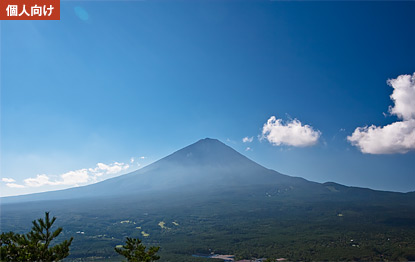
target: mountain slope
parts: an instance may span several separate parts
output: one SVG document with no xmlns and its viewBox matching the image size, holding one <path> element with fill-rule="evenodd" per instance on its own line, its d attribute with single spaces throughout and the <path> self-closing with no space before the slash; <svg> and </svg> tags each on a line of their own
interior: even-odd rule
<svg viewBox="0 0 415 262">
<path fill-rule="evenodd" d="M 302 178 L 288 176 L 266 168 L 254 162 L 218 140 L 207 138 L 201 140 L 147 166 L 131 173 L 86 186 L 56 191 L 12 197 L 3 198 L 1 202 L 6 203 L 31 201 L 105 197 L 115 197 L 128 195 L 173 194 L 181 194 L 203 192 L 211 193 L 228 191 L 247 192 L 258 192 L 271 195 L 285 195 L 289 194 L 307 197 L 325 195 L 338 196 L 340 191 L 347 192 L 352 196 L 355 190 L 342 185 L 322 184 L 308 181 Z M 362 189 L 358 194 L 373 194 L 374 190 Z"/>
</svg>

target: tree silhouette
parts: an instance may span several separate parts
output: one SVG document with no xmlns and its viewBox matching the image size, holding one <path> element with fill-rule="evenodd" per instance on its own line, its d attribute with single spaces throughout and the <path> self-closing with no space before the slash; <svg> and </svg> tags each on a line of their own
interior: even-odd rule
<svg viewBox="0 0 415 262">
<path fill-rule="evenodd" d="M 51 246 L 52 241 L 62 232 L 62 228 L 60 227 L 54 231 L 51 229 L 57 217 L 49 218 L 49 212 L 45 212 L 45 219 L 39 219 L 32 222 L 33 226 L 31 231 L 26 234 L 19 234 L 12 232 L 2 233 L 0 237 L 0 257 L 1 261 L 37 261 L 41 262 L 46 261 L 57 261 L 61 260 L 69 255 L 69 247 L 72 243 L 73 237 L 68 240 L 63 241 L 62 243 Z"/>
<path fill-rule="evenodd" d="M 115 248 L 115 251 L 120 254 L 127 258 L 127 261 L 132 262 L 150 262 L 155 261 L 160 259 L 160 256 L 156 255 L 156 254 L 160 248 L 161 247 L 150 247 L 147 252 L 146 250 L 146 246 L 143 245 L 139 239 L 127 237 L 126 244 L 121 247 L 123 248 Z"/>
</svg>

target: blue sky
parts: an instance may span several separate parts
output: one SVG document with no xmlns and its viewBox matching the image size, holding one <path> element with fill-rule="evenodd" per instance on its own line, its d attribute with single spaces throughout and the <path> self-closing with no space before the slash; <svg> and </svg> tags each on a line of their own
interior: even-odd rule
<svg viewBox="0 0 415 262">
<path fill-rule="evenodd" d="M 414 2 L 357 2 L 197 1 L 164 2 L 142 1 L 63 1 L 61 5 L 61 21 L 1 21 L 1 177 L 0 188 L 3 196 L 37 192 L 87 184 L 137 169 L 202 138 L 210 137 L 219 139 L 262 165 L 286 174 L 320 182 L 332 181 L 348 185 L 404 192 L 415 190 L 414 114 L 411 108 L 415 67 Z M 252 138 L 252 142 L 242 142 L 243 137 Z M 373 124 L 377 130 L 363 129 Z M 274 115 L 276 121 L 267 122 Z M 389 98 L 395 92 L 396 100 Z M 383 128 L 390 125 L 390 132 Z M 264 132 L 264 124 L 270 132 Z M 402 138 L 398 144 L 394 138 Z"/>
</svg>

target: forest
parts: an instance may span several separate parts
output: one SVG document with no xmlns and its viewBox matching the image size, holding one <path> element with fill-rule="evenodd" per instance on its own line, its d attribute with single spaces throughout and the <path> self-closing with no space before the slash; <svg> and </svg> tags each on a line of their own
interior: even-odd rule
<svg viewBox="0 0 415 262">
<path fill-rule="evenodd" d="M 141 199 L 127 198 L 117 199 L 50 201 L 2 205 L 2 231 L 27 232 L 31 225 L 30 221 L 43 215 L 45 208 L 58 218 L 56 224 L 64 229 L 57 241 L 74 237 L 67 261 L 120 261 L 121 257 L 114 251 L 114 247 L 122 245 L 127 237 L 140 238 L 146 246 L 160 246 L 160 261 L 206 261 L 207 259 L 192 256 L 196 254 L 206 254 L 210 253 L 235 255 L 235 259 L 264 258 L 285 258 L 292 261 L 338 261 L 343 260 L 396 261 L 415 260 L 415 211 L 413 202 L 409 201 L 397 203 L 393 198 L 373 201 L 333 201 L 320 199 L 308 200 L 289 197 L 270 196 L 253 191 L 246 194 L 236 195 L 232 193 L 213 196 L 202 196 L 191 198 L 185 196 L 177 197 L 154 196 Z"/>
</svg>

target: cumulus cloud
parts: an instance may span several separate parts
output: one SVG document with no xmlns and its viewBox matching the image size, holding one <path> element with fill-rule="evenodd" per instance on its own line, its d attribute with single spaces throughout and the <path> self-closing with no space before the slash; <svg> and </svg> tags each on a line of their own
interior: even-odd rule
<svg viewBox="0 0 415 262">
<path fill-rule="evenodd" d="M 390 79 L 386 82 L 394 89 L 390 97 L 394 103 L 394 106 L 389 106 L 389 113 L 396 116 L 401 120 L 385 126 L 381 127 L 374 126 L 374 125 L 356 128 L 352 135 L 347 137 L 348 141 L 354 146 L 358 147 L 362 153 L 377 154 L 383 154 L 406 153 L 412 150 L 415 150 L 415 73 L 412 75 L 401 75 L 394 79 Z"/>
<path fill-rule="evenodd" d="M 245 137 L 242 139 L 243 143 L 251 143 L 253 141 L 253 137 Z"/>
<path fill-rule="evenodd" d="M 45 174 L 39 174 L 35 177 L 24 179 L 24 184 L 22 185 L 14 183 L 15 179 L 5 178 L 2 179 L 3 182 L 9 182 L 5 185 L 11 188 L 37 187 L 46 186 L 56 186 L 60 185 L 73 186 L 77 186 L 81 184 L 87 184 L 93 182 L 97 182 L 99 177 L 105 175 L 113 175 L 121 172 L 128 169 L 130 166 L 127 164 L 116 162 L 108 165 L 102 163 L 98 163 L 95 168 L 81 169 L 76 170 L 67 172 L 57 176 L 49 176 Z"/>
<path fill-rule="evenodd" d="M 321 136 L 321 132 L 318 130 L 314 130 L 311 126 L 307 125 L 303 125 L 300 121 L 296 119 L 286 122 L 281 119 L 277 119 L 273 116 L 268 119 L 268 121 L 263 125 L 262 135 L 261 139 L 266 139 L 272 144 L 276 146 L 285 145 L 297 147 L 305 147 L 315 145 L 318 141 L 319 137 Z"/>
<path fill-rule="evenodd" d="M 246 147 L 245 151 L 252 151 L 252 148 L 248 147 Z"/>
<path fill-rule="evenodd" d="M 415 119 L 415 73 L 412 75 L 401 75 L 394 79 L 390 79 L 386 82 L 394 89 L 392 95 L 389 97 L 394 101 L 394 106 L 389 106 L 389 113 L 396 115 L 401 119 L 406 120 Z"/>
<path fill-rule="evenodd" d="M 412 119 L 407 121 L 400 121 L 381 127 L 377 127 L 373 125 L 369 127 L 358 127 L 348 139 L 353 145 L 358 147 L 363 153 L 378 154 L 383 154 L 406 153 L 412 149 L 415 149 L 415 120 Z"/>
<path fill-rule="evenodd" d="M 15 180 L 11 178 L 2 178 L 2 182 L 11 183 L 15 182 Z"/>
<path fill-rule="evenodd" d="M 94 175 L 93 173 L 91 174 L 88 173 L 87 169 L 78 169 L 80 170 L 70 171 L 61 175 L 61 181 L 57 181 L 57 183 L 65 185 L 74 185 L 86 183 L 91 180 L 91 179 Z"/>
<path fill-rule="evenodd" d="M 38 187 L 46 185 L 56 185 L 56 182 L 52 182 L 46 174 L 39 174 L 34 178 L 29 178 L 24 180 L 25 185 L 29 187 Z"/>
</svg>

